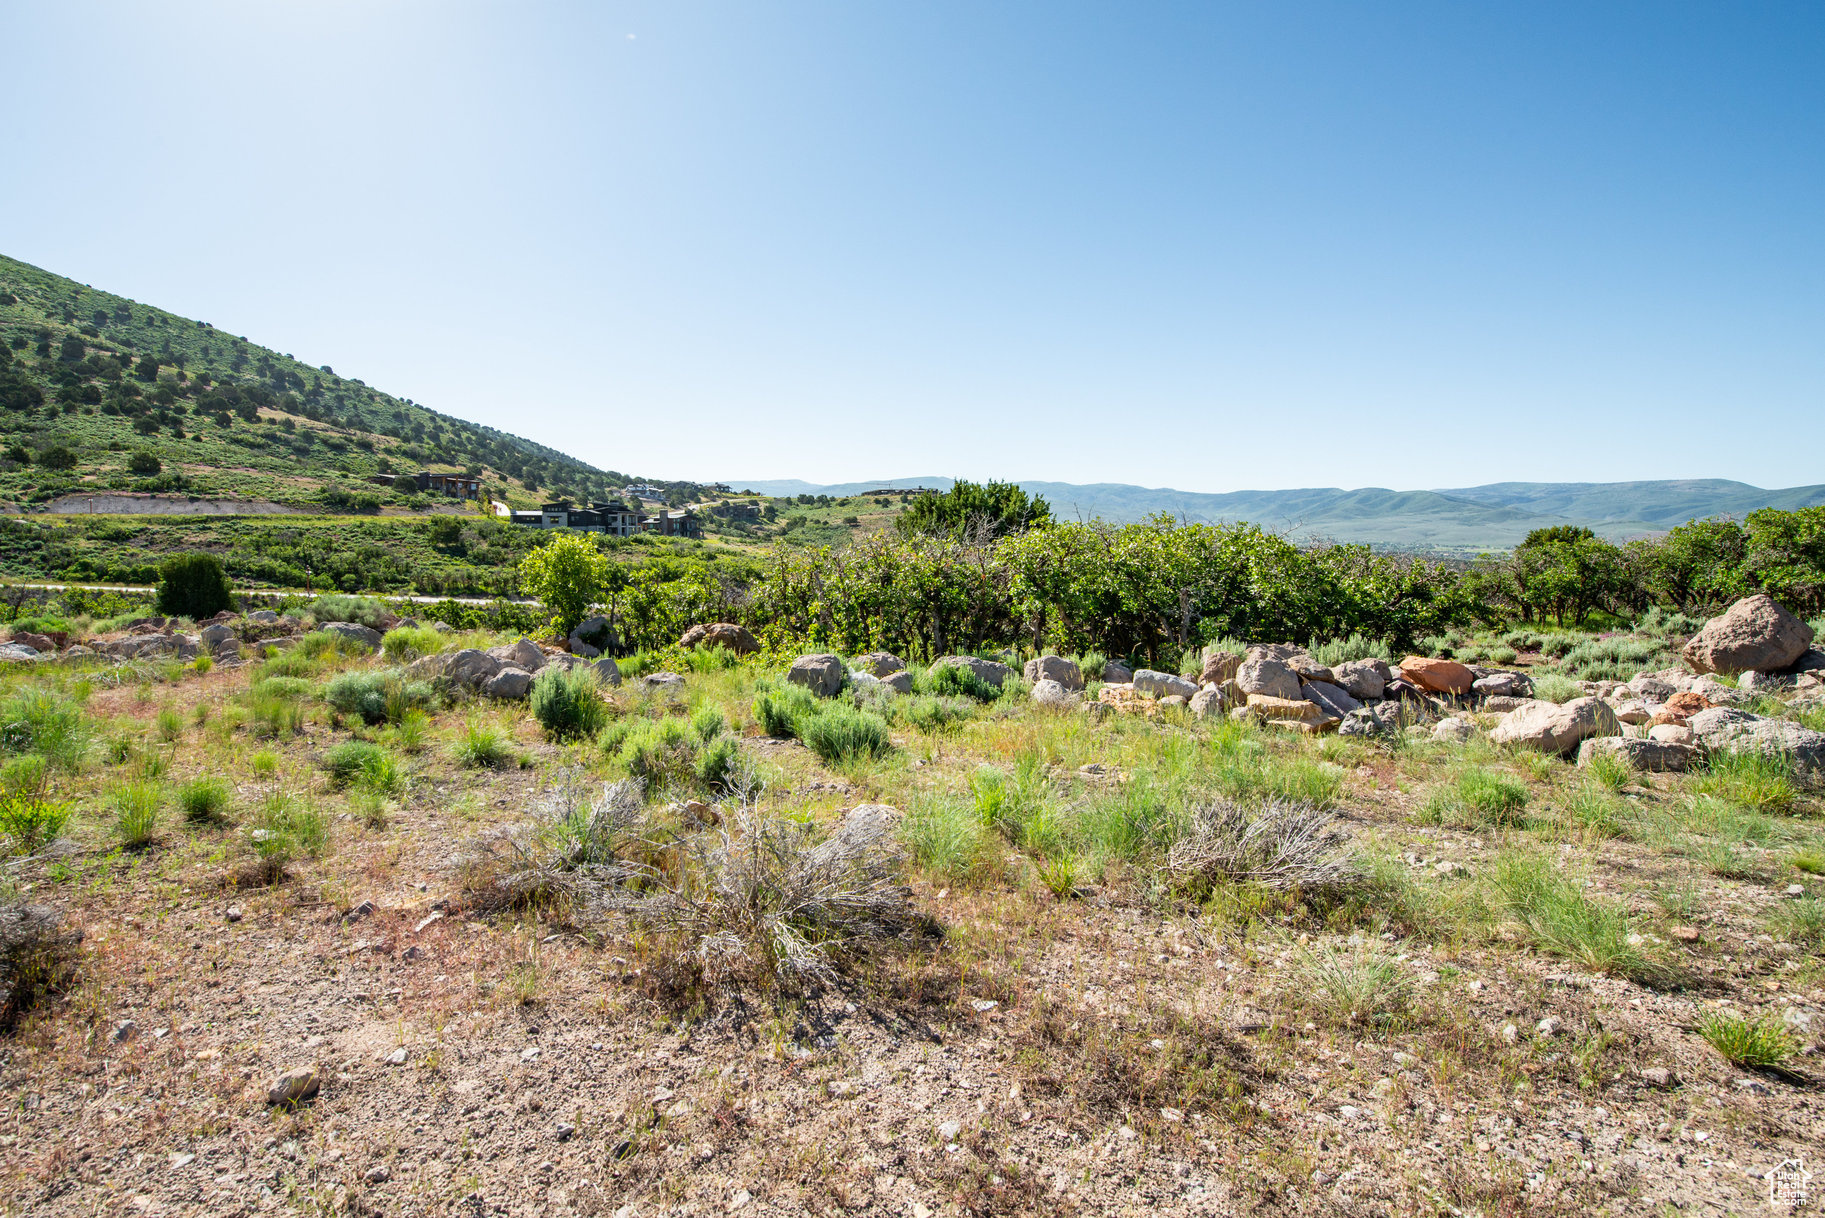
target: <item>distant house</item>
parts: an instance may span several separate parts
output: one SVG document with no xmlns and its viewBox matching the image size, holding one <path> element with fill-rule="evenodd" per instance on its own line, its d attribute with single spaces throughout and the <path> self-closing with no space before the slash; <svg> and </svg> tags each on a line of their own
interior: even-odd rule
<svg viewBox="0 0 1825 1218">
<path fill-rule="evenodd" d="M 620 501 L 593 504 L 588 507 L 575 507 L 568 500 L 543 503 L 538 511 L 512 511 L 506 504 L 495 502 L 495 515 L 509 519 L 512 523 L 538 528 L 565 528 L 588 532 L 599 532 L 617 536 L 631 536 L 641 530 L 640 516 Z"/>
<path fill-rule="evenodd" d="M 646 484 L 630 484 L 624 488 L 624 494 L 630 498 L 638 500 L 661 500 L 665 497 L 663 491 Z"/>
<path fill-rule="evenodd" d="M 734 520 L 748 520 L 759 519 L 761 515 L 761 506 L 756 502 L 729 502 L 713 504 L 707 509 L 711 515 Z"/>
<path fill-rule="evenodd" d="M 481 488 L 480 479 L 461 474 L 445 474 L 421 471 L 407 476 L 413 480 L 419 492 L 441 494 L 468 499 L 479 499 Z M 381 486 L 393 487 L 401 475 L 389 474 L 371 475 L 371 480 Z"/>
<path fill-rule="evenodd" d="M 696 513 L 688 510 L 666 511 L 645 518 L 641 523 L 642 531 L 665 536 L 701 537 L 701 522 Z"/>
</svg>

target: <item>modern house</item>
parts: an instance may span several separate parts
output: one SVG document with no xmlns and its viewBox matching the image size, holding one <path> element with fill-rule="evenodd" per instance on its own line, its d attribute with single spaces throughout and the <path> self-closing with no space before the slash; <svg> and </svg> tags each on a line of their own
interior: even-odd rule
<svg viewBox="0 0 1825 1218">
<path fill-rule="evenodd" d="M 761 517 L 761 505 L 756 502 L 739 501 L 711 504 L 707 510 L 711 515 L 734 520 L 755 520 Z"/>
<path fill-rule="evenodd" d="M 664 511 L 641 521 L 641 531 L 667 536 L 682 536 L 692 538 L 700 538 L 702 534 L 700 520 L 696 513 L 688 510 Z"/>
<path fill-rule="evenodd" d="M 414 474 L 405 475 L 414 481 L 419 492 L 445 495 L 468 499 L 480 498 L 481 482 L 479 478 L 463 474 L 446 474 L 420 471 Z M 378 485 L 392 487 L 401 475 L 393 474 L 371 475 L 371 480 Z"/>
<path fill-rule="evenodd" d="M 546 502 L 536 511 L 515 511 L 505 504 L 495 500 L 493 507 L 495 515 L 509 520 L 513 523 L 538 528 L 567 528 L 587 532 L 599 532 L 617 536 L 631 536 L 641 531 L 640 516 L 619 500 L 593 504 L 588 507 L 575 507 L 567 501 Z"/>
<path fill-rule="evenodd" d="M 643 484 L 630 484 L 624 488 L 624 494 L 634 500 L 661 500 L 665 497 L 662 491 L 649 485 Z"/>
</svg>

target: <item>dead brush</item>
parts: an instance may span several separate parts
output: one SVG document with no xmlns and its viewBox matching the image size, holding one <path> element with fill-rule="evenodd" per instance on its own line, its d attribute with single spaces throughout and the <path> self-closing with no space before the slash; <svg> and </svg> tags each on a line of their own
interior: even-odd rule
<svg viewBox="0 0 1825 1218">
<path fill-rule="evenodd" d="M 572 919 L 596 919 L 607 911 L 611 898 L 637 871 L 624 855 L 635 854 L 643 825 L 641 812 L 642 784 L 636 779 L 608 785 L 592 800 L 578 770 L 565 770 L 531 817 L 483 838 L 474 852 L 459 862 L 465 888 L 475 909 L 483 914 L 518 908 L 560 908 Z"/>
<path fill-rule="evenodd" d="M 910 890 L 898 881 L 904 855 L 894 838 L 894 818 L 883 809 L 866 805 L 853 811 L 836 831 L 820 843 L 812 826 L 759 810 L 750 790 L 740 790 L 735 807 L 716 829 L 680 837 L 666 867 L 640 863 L 617 904 L 635 923 L 654 935 L 655 971 L 677 992 L 735 993 L 747 986 L 776 993 L 804 993 L 835 982 L 843 968 L 880 942 L 935 935 L 937 925 L 913 906 Z"/>
<path fill-rule="evenodd" d="M 1338 853 L 1346 840 L 1332 813 L 1306 802 L 1274 799 L 1251 810 L 1226 800 L 1218 800 L 1194 811 L 1186 832 L 1169 849 L 1166 861 L 1168 872 L 1183 884 L 1215 887 L 1221 884 L 1252 884 L 1267 888 L 1309 891 L 1340 890 L 1362 878 L 1354 861 Z"/>
<path fill-rule="evenodd" d="M 63 913 L 43 905 L 24 904 L 0 908 L 0 1031 L 11 1031 L 22 1014 L 43 996 L 64 989 L 74 974 L 81 931 L 62 931 Z"/>
</svg>

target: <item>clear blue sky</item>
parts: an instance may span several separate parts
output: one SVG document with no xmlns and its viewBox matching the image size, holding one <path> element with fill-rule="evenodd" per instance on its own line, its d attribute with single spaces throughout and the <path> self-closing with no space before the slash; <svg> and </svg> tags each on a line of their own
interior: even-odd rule
<svg viewBox="0 0 1825 1218">
<path fill-rule="evenodd" d="M 6 254 L 214 324 L 442 410 L 531 436 L 603 466 L 656 477 L 840 480 L 924 474 L 1128 482 L 1193 490 L 1722 476 L 1773 486 L 1825 481 L 1825 4 L 1800 4 L 784 3 L 34 3 L 0 2 L 0 232 Z"/>
</svg>

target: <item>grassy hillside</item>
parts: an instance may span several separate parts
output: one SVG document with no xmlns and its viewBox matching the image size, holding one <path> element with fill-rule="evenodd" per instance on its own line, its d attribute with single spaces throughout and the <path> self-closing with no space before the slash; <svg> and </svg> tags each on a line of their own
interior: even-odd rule
<svg viewBox="0 0 1825 1218">
<path fill-rule="evenodd" d="M 1506 483 L 1439 491 L 1441 495 L 1589 522 L 1639 522 L 1652 529 L 1667 529 L 1692 519 L 1720 515 L 1739 516 L 1766 506 L 1786 510 L 1825 504 L 1825 485 L 1769 490 L 1720 478 L 1609 483 Z"/>
<path fill-rule="evenodd" d="M 631 480 L 520 437 L 445 415 L 325 367 L 313 367 L 196 319 L 184 318 L 0 256 L 0 473 L 0 505 L 41 505 L 67 494 L 99 491 L 152 492 L 258 499 L 322 510 L 405 510 L 430 506 L 374 485 L 373 475 L 423 469 L 479 475 L 490 495 L 522 504 L 549 497 L 600 498 Z M 684 497 L 695 497 L 694 483 L 655 483 Z"/>
</svg>

